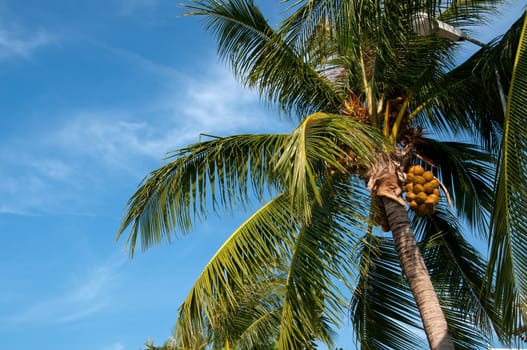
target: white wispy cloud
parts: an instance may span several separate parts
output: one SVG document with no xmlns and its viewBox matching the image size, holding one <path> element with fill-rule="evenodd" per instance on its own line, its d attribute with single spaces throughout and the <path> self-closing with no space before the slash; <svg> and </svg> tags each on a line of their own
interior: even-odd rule
<svg viewBox="0 0 527 350">
<path fill-rule="evenodd" d="M 23 167 L 32 171 L 30 172 L 50 179 L 61 180 L 66 179 L 72 174 L 72 167 L 64 161 L 56 156 L 49 155 L 48 157 L 43 157 L 21 152 L 14 149 L 6 149 L 0 148 L 0 159 L 2 163 L 18 167 Z"/>
<path fill-rule="evenodd" d="M 47 141 L 65 152 L 71 153 L 77 156 L 90 158 L 90 164 L 102 162 L 108 166 L 123 168 L 131 161 L 131 157 L 145 154 L 145 138 L 144 134 L 148 133 L 146 124 L 142 122 L 135 122 L 120 118 L 121 113 L 101 110 L 102 111 L 84 111 L 76 114 L 54 134 L 49 136 Z"/>
<path fill-rule="evenodd" d="M 56 202 L 64 201 L 69 194 L 57 190 L 57 186 L 62 188 L 75 186 L 75 181 L 73 176 L 75 172 L 70 164 L 54 155 L 36 155 L 14 146 L 0 147 L 0 162 L 2 166 L 0 170 L 0 204 L 0 214 L 31 215 L 38 215 L 38 211 L 33 210 L 37 208 L 52 208 Z"/>
<path fill-rule="evenodd" d="M 218 65 L 215 70 L 209 71 L 206 78 L 197 78 L 183 77 L 179 74 L 172 75 L 171 87 L 158 96 L 153 98 L 149 105 L 137 106 L 128 108 L 79 111 L 70 115 L 65 124 L 58 128 L 56 132 L 48 136 L 49 140 L 65 150 L 102 161 L 108 166 L 135 171 L 138 157 L 147 157 L 153 160 L 160 160 L 167 152 L 200 140 L 201 133 L 223 136 L 242 132 L 247 133 L 273 132 L 292 128 L 286 122 L 280 123 L 259 104 L 256 94 L 243 88 L 232 78 L 227 70 Z M 140 61 L 139 65 L 155 66 L 158 71 L 168 72 L 171 68 Z"/>
<path fill-rule="evenodd" d="M 112 291 L 119 283 L 119 271 L 125 260 L 113 260 L 83 272 L 82 275 L 73 278 L 69 285 L 62 287 L 63 291 L 59 294 L 43 300 L 38 300 L 33 304 L 9 317 L 10 322 L 21 324 L 32 323 L 43 323 L 48 324 L 59 323 L 67 323 L 83 319 L 95 314 L 103 311 L 111 305 L 112 299 Z"/>
<path fill-rule="evenodd" d="M 0 58 L 4 57 L 15 56 L 26 58 L 30 57 L 34 51 L 42 47 L 50 45 L 56 42 L 56 37 L 45 31 L 38 31 L 31 33 L 22 35 L 18 35 L 5 29 L 0 28 Z"/>
<path fill-rule="evenodd" d="M 52 32 L 47 28 L 40 26 L 35 22 L 29 22 L 24 20 L 16 13 L 11 12 L 8 5 L 4 2 L 0 0 L 0 59 L 11 58 L 29 58 L 38 50 L 48 46 L 57 44 L 59 41 L 59 36 Z"/>
<path fill-rule="evenodd" d="M 32 208 L 39 207 L 44 207 L 48 204 L 46 196 L 41 195 L 45 193 L 49 193 L 52 188 L 40 177 L 30 173 L 11 173 L 3 174 L 0 172 L 2 179 L 0 186 L 0 213 L 22 215 L 34 215 Z"/>
</svg>

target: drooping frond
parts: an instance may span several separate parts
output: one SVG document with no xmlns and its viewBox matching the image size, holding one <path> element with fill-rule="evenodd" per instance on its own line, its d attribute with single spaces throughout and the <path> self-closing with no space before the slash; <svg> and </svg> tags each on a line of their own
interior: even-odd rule
<svg viewBox="0 0 527 350">
<path fill-rule="evenodd" d="M 490 244 L 489 284 L 495 281 L 496 287 L 497 308 L 504 318 L 504 326 L 510 334 L 523 325 L 527 315 L 526 303 L 527 299 L 527 239 L 527 218 L 526 214 L 527 202 L 527 142 L 525 136 L 527 132 L 527 87 L 526 83 L 527 69 L 527 17 L 524 16 L 518 51 L 515 58 L 503 130 L 503 134 L 494 195 L 494 204 L 491 221 L 492 227 L 492 240 Z"/>
<path fill-rule="evenodd" d="M 332 339 L 320 331 L 323 326 L 334 328 L 340 325 L 347 303 L 343 289 L 336 288 L 336 283 L 349 284 L 354 266 L 351 257 L 355 255 L 358 241 L 357 230 L 362 230 L 368 216 L 368 208 L 362 203 L 369 203 L 367 192 L 354 190 L 355 183 L 347 181 L 339 181 L 338 176 L 328 180 L 321 190 L 322 203 L 313 202 L 311 223 L 303 223 L 292 247 L 290 260 L 288 265 L 286 291 L 280 327 L 279 349 L 290 350 L 306 348 L 312 348 L 317 338 L 330 345 Z"/>
<path fill-rule="evenodd" d="M 145 179 L 128 203 L 127 212 L 117 236 L 118 239 L 127 227 L 131 226 L 127 242 L 133 255 L 139 234 L 143 250 L 165 239 L 170 240 L 171 235 L 180 230 L 184 232 L 190 228 L 195 220 L 205 216 L 210 207 L 216 210 L 222 207 L 231 208 L 235 204 L 242 204 L 246 202 L 251 188 L 256 196 L 261 199 L 267 187 L 279 186 L 279 178 L 274 172 L 275 162 L 273 161 L 280 153 L 287 135 L 237 135 L 198 143 L 176 151 L 170 157 L 175 160 L 154 171 Z"/>
<path fill-rule="evenodd" d="M 488 226 L 492 203 L 493 193 L 493 181 L 495 174 L 494 161 L 491 155 L 475 146 L 457 142 L 442 142 L 427 138 L 423 138 L 421 143 L 416 144 L 416 150 L 422 155 L 433 162 L 437 168 L 437 176 L 445 186 L 452 198 L 458 213 L 463 216 L 475 231 L 481 236 L 488 236 Z"/>
<path fill-rule="evenodd" d="M 251 1 L 241 0 L 222 1 L 212 0 L 208 1 L 194 0 L 192 5 L 187 6 L 191 12 L 189 14 L 203 16 L 207 27 L 217 35 L 219 55 L 229 62 L 240 81 L 250 87 L 255 87 L 268 102 L 277 103 L 284 111 L 296 113 L 299 119 L 308 114 L 320 110 L 336 112 L 343 98 L 336 93 L 330 86 L 329 81 L 319 74 L 312 65 L 308 64 L 301 55 L 283 41 L 283 37 L 270 26 L 260 11 Z"/>
<path fill-rule="evenodd" d="M 479 349 L 484 347 L 490 340 L 494 331 L 501 335 L 501 329 L 499 316 L 494 309 L 494 300 L 492 292 L 492 286 L 485 285 L 486 262 L 472 245 L 464 238 L 466 234 L 460 221 L 448 208 L 446 202 L 437 207 L 435 214 L 427 217 L 419 218 L 414 217 L 413 224 L 417 236 L 421 238 L 421 245 L 426 264 L 430 272 L 433 283 L 449 325 L 449 331 L 456 344 L 456 349 Z"/>
<path fill-rule="evenodd" d="M 246 285 L 261 284 L 262 290 L 275 284 L 269 284 L 270 275 L 274 280 L 273 274 L 281 274 L 282 266 L 298 229 L 299 223 L 295 221 L 295 216 L 289 205 L 290 201 L 285 194 L 280 194 L 261 208 L 239 227 L 232 234 L 209 262 L 198 278 L 180 309 L 176 329 L 177 339 L 185 346 L 190 347 L 195 338 L 199 336 L 203 331 L 221 329 L 222 320 L 232 318 L 232 315 L 244 301 L 242 297 L 247 290 Z"/>
<path fill-rule="evenodd" d="M 402 273 L 398 256 L 393 241 L 387 238 L 370 236 L 363 238 L 363 242 L 368 242 L 363 247 L 360 254 L 360 267 L 361 275 L 352 297 L 351 308 L 352 321 L 360 348 L 365 350 L 390 349 L 419 349 L 426 348 L 426 343 L 417 333 L 422 332 L 422 327 L 418 310 L 409 288 Z"/>
<path fill-rule="evenodd" d="M 259 349 L 264 350 L 275 349 L 272 345 L 276 344 L 278 337 L 278 327 L 281 316 L 281 307 L 283 299 L 284 291 L 283 291 L 285 284 L 277 286 L 282 290 L 277 291 L 272 289 L 263 291 L 266 295 L 262 298 L 257 299 L 258 304 L 248 310 L 247 314 L 249 320 L 235 343 L 236 349 L 245 350 Z"/>
<path fill-rule="evenodd" d="M 174 160 L 150 174 L 129 201 L 126 215 L 118 233 L 118 237 L 131 225 L 128 241 L 132 255 L 139 235 L 143 249 L 170 237 L 177 230 L 187 231 L 194 221 L 206 216 L 208 209 L 231 208 L 236 204 L 243 204 L 247 201 L 250 188 L 259 199 L 263 198 L 265 188 L 286 188 L 296 207 L 305 209 L 305 214 L 309 216 L 310 192 L 318 197 L 317 180 L 327 170 L 324 164 L 330 164 L 339 169 L 344 168 L 339 162 L 351 149 L 360 160 L 359 165 L 366 165 L 372 161 L 373 150 L 382 147 L 381 137 L 374 129 L 347 117 L 317 113 L 307 118 L 291 135 L 240 135 L 201 142 L 175 152 L 171 156 Z"/>
<path fill-rule="evenodd" d="M 233 307 L 226 310 L 219 308 L 216 313 L 217 317 L 211 325 L 209 330 L 211 341 L 214 347 L 223 349 L 223 345 L 227 342 L 234 348 L 238 350 L 269 350 L 274 347 L 278 338 L 278 331 L 285 286 L 285 276 L 275 272 L 271 272 L 255 281 L 247 280 L 242 289 L 235 289 L 237 304 Z"/>
</svg>

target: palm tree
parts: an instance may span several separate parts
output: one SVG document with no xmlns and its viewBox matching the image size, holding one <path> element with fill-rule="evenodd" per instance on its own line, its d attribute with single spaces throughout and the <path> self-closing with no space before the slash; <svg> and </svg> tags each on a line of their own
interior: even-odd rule
<svg viewBox="0 0 527 350">
<path fill-rule="evenodd" d="M 357 1 L 317 0 L 293 2 L 280 26 L 272 28 L 251 0 L 193 0 L 189 12 L 203 17 L 206 27 L 217 35 L 219 54 L 231 64 L 235 77 L 300 123 L 291 134 L 243 135 L 215 138 L 173 152 L 171 162 L 151 173 L 131 198 L 118 237 L 130 226 L 128 241 L 133 256 L 139 238 L 143 249 L 192 228 L 193 222 L 256 199 L 266 203 L 235 230 L 205 268 L 180 308 L 176 332 L 180 348 L 192 348 L 194 340 L 205 336 L 216 346 L 244 348 L 248 330 L 253 340 L 264 341 L 271 335 L 280 349 L 311 349 L 318 339 L 332 346 L 329 329 L 340 324 L 352 293 L 351 316 L 358 342 L 364 349 L 407 349 L 424 347 L 415 330 L 424 329 L 431 349 L 476 348 L 494 334 L 507 343 L 525 319 L 525 295 L 527 225 L 523 211 L 527 204 L 527 145 L 524 137 L 525 117 L 526 32 L 524 14 L 507 33 L 457 67 L 454 62 L 457 45 L 439 37 L 419 37 L 412 29 L 413 14 L 423 11 L 462 28 L 483 23 L 484 16 L 495 9 L 499 1 Z M 470 231 L 490 241 L 488 263 L 464 237 Z M 496 72 L 508 95 L 506 112 L 501 108 Z M 391 238 L 380 233 L 377 224 L 392 232 Z M 459 135 L 464 142 L 447 141 Z M 239 318 L 241 307 L 247 317 Z"/>
</svg>

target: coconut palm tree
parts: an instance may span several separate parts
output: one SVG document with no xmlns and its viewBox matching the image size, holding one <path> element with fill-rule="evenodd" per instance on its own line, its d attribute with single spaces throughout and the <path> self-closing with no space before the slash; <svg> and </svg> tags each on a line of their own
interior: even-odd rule
<svg viewBox="0 0 527 350">
<path fill-rule="evenodd" d="M 206 27 L 216 35 L 220 55 L 231 64 L 235 77 L 289 117 L 298 119 L 298 126 L 289 134 L 241 135 L 209 139 L 172 152 L 170 162 L 150 174 L 130 200 L 118 237 L 129 227 L 128 244 L 133 255 L 139 238 L 143 249 L 190 229 L 195 221 L 256 199 L 264 203 L 225 242 L 202 272 L 179 311 L 176 333 L 180 348 L 189 348 L 205 334 L 215 347 L 250 348 L 246 339 L 262 341 L 274 336 L 278 349 L 311 349 L 320 341 L 332 345 L 329 329 L 339 325 L 349 306 L 358 344 L 365 349 L 408 349 L 425 347 L 418 330 L 423 329 L 431 349 L 478 348 L 494 333 L 507 342 L 524 320 L 527 230 L 524 213 L 527 191 L 527 147 L 525 139 L 526 63 L 525 14 L 505 34 L 456 67 L 454 58 L 458 45 L 438 36 L 420 37 L 411 29 L 415 13 L 423 12 L 462 28 L 482 24 L 485 15 L 495 10 L 498 1 L 359 1 L 317 0 L 292 2 L 283 21 L 274 29 L 251 0 L 194 0 L 189 6 L 190 14 L 202 16 Z M 466 240 L 467 233 L 475 233 L 489 241 L 489 262 Z M 506 111 L 501 107 L 499 84 L 508 92 Z M 381 233 L 379 225 L 392 236 Z M 463 142 L 449 141 L 459 136 Z"/>
</svg>

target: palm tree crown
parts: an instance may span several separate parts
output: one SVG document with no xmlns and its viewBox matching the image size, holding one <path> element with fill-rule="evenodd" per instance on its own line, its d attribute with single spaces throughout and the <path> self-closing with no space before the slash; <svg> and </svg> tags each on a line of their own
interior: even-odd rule
<svg viewBox="0 0 527 350">
<path fill-rule="evenodd" d="M 191 228 L 194 221 L 213 211 L 229 210 L 254 198 L 266 203 L 235 230 L 206 266 L 180 308 L 175 333 L 179 348 L 192 349 L 204 341 L 214 348 L 259 349 L 310 349 L 320 341 L 332 345 L 332 329 L 341 324 L 345 311 L 349 309 L 357 341 L 363 349 L 416 349 L 425 346 L 416 329 L 424 329 L 431 348 L 473 349 L 483 345 L 494 333 L 505 342 L 513 340 L 513 331 L 523 324 L 526 303 L 527 227 L 524 210 L 527 206 L 527 142 L 525 138 L 527 47 L 525 13 L 507 32 L 458 66 L 454 59 L 458 45 L 437 36 L 419 37 L 412 29 L 413 15 L 423 11 L 459 27 L 478 25 L 499 5 L 499 1 L 372 1 L 313 0 L 291 2 L 280 25 L 273 29 L 252 0 L 192 0 L 188 14 L 202 16 L 206 27 L 216 35 L 219 52 L 242 83 L 257 90 L 263 98 L 299 122 L 291 134 L 242 135 L 215 138 L 175 151 L 170 162 L 150 174 L 131 198 L 118 237 L 130 227 L 128 242 L 133 255 L 139 238 L 143 249 Z M 466 233 L 475 233 L 489 241 L 488 261 L 467 241 Z M 496 78 L 508 94 L 506 112 L 501 107 Z M 393 235 L 382 234 L 379 225 Z M 449 141 L 460 136 L 464 142 Z"/>
</svg>

